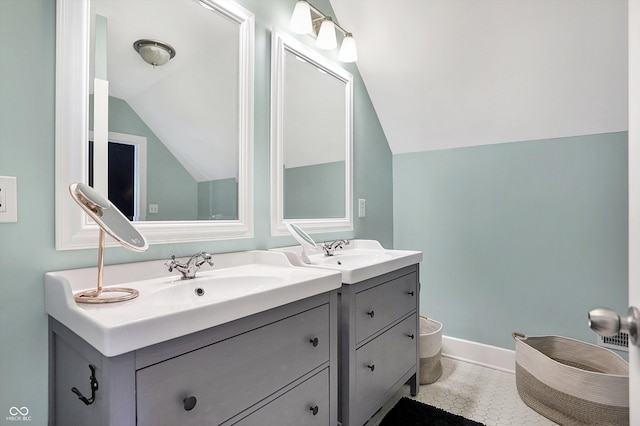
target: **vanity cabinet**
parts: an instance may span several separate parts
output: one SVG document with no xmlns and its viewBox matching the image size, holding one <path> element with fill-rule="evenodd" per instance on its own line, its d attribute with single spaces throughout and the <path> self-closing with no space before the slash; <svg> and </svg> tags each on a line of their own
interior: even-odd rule
<svg viewBox="0 0 640 426">
<path fill-rule="evenodd" d="M 52 425 L 246 425 L 317 425 L 332 426 L 337 424 L 338 393 L 338 306 L 337 291 L 331 291 L 205 330 L 113 357 L 106 357 L 57 321 L 50 317 L 50 416 Z M 94 366 L 97 385 L 94 402 L 87 406 L 71 390 L 74 386 L 89 400 L 91 393 L 89 365 Z"/>
<path fill-rule="evenodd" d="M 353 284 L 343 284 L 341 289 L 340 304 L 340 420 L 343 426 L 360 426 L 366 423 L 405 383 L 409 382 L 411 394 L 415 396 L 418 390 L 419 366 L 418 343 L 419 317 L 419 268 L 416 264 Z"/>
</svg>

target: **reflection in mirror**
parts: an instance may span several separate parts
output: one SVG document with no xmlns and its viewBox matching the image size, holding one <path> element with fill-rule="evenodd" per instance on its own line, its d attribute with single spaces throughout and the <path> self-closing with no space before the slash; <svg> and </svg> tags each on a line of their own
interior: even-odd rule
<svg viewBox="0 0 640 426">
<path fill-rule="evenodd" d="M 353 230 L 351 211 L 352 91 L 352 75 L 282 32 L 274 29 L 272 62 L 272 235 L 287 233 L 284 221 L 294 220 L 311 232 Z"/>
<path fill-rule="evenodd" d="M 151 8 L 148 0 L 91 0 L 91 58 L 93 62 L 91 80 L 96 90 L 106 74 L 108 113 L 108 131 L 146 137 L 148 160 L 146 193 L 135 183 L 140 177 L 135 171 L 140 156 L 108 139 L 107 155 L 96 149 L 95 163 L 106 162 L 108 197 L 134 220 L 237 220 L 237 196 L 239 135 L 238 130 L 238 78 L 239 48 L 238 23 L 214 10 L 206 10 L 196 1 L 156 1 Z M 145 50 L 135 48 L 143 36 L 170 44 L 164 65 L 151 65 L 140 56 Z M 93 90 L 89 105 L 100 111 L 98 96 Z M 94 115 L 90 109 L 89 129 L 93 131 Z M 144 198 L 153 207 L 146 212 Z M 89 178 L 92 182 L 95 178 L 90 169 Z"/>
<path fill-rule="evenodd" d="M 120 160 L 108 161 L 110 146 L 130 140 L 136 141 L 126 154 L 128 188 L 121 192 L 134 209 L 127 215 L 136 220 L 151 244 L 249 237 L 253 235 L 252 165 L 253 123 L 253 61 L 254 15 L 231 1 L 205 0 L 163 1 L 133 0 L 57 0 L 56 115 L 56 248 L 62 249 L 95 247 L 96 225 L 69 205 L 69 197 L 63 195 L 70 182 L 92 182 L 97 190 L 115 200 L 107 182 L 123 170 Z M 139 39 L 160 39 L 175 48 L 175 56 L 165 64 L 154 66 L 144 61 L 132 45 Z M 92 177 L 89 177 L 89 139 L 93 141 Z"/>
<path fill-rule="evenodd" d="M 283 183 L 284 219 L 342 218 L 346 216 L 345 207 L 345 188 L 346 184 L 345 151 L 346 142 L 345 121 L 345 83 L 290 50 L 285 49 L 285 60 L 283 98 L 283 148 L 284 152 Z"/>
</svg>

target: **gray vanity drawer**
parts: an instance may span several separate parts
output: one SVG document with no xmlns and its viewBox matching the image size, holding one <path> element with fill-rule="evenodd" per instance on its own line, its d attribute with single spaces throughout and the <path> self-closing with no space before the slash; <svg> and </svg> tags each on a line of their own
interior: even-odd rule
<svg viewBox="0 0 640 426">
<path fill-rule="evenodd" d="M 329 361 L 329 305 L 323 305 L 313 309 L 203 348 L 137 371 L 137 413 L 138 425 L 158 425 L 162 424 L 187 425 L 220 424 L 290 383 L 307 372 Z M 195 407 L 188 412 L 184 406 L 184 399 L 192 396 L 197 400 Z M 312 344 L 317 337 L 317 345 Z"/>
<path fill-rule="evenodd" d="M 416 300 L 418 293 L 416 288 L 417 278 L 416 273 L 410 273 L 380 285 L 365 290 L 356 294 L 355 332 L 356 344 L 407 314 L 416 309 Z"/>
<path fill-rule="evenodd" d="M 405 375 L 408 371 L 416 365 L 416 350 L 417 340 L 416 327 L 417 321 L 415 314 L 407 318 L 372 341 L 364 345 L 356 351 L 355 360 L 355 396 L 354 400 L 358 411 L 367 409 L 370 404 L 372 406 L 384 402 L 378 400 L 384 396 L 386 391 Z"/>
<path fill-rule="evenodd" d="M 328 367 L 259 410 L 238 422 L 233 424 L 240 426 L 263 426 L 268 425 L 289 426 L 298 426 L 302 425 L 309 426 L 330 426 L 329 387 L 329 370 Z"/>
</svg>

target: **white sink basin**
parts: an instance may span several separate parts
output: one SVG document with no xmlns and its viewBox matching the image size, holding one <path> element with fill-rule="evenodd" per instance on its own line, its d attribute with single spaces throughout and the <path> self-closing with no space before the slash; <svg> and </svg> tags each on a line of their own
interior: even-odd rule
<svg viewBox="0 0 640 426">
<path fill-rule="evenodd" d="M 352 251 L 342 252 L 337 253 L 332 256 L 316 255 L 309 257 L 312 265 L 336 266 L 336 269 L 355 269 L 387 261 L 393 259 L 392 254 L 382 253 L 363 253 L 357 249 Z"/>
<path fill-rule="evenodd" d="M 213 255 L 214 267 L 204 265 L 193 280 L 181 280 L 179 275 L 169 273 L 163 260 L 107 266 L 104 271 L 104 287 L 128 287 L 138 290 L 140 297 L 124 302 L 101 304 L 83 304 L 75 302 L 73 295 L 81 291 L 95 289 L 98 268 L 91 268 L 45 273 L 45 307 L 48 314 L 84 339 L 106 356 L 114 356 L 231 321 L 289 303 L 339 288 L 341 284 L 341 275 L 334 271 L 293 266 L 285 254 L 265 251 L 243 252 Z"/>
<path fill-rule="evenodd" d="M 348 245 L 344 245 L 342 249 L 336 249 L 333 256 L 326 256 L 318 243 L 318 248 L 314 250 L 309 248 L 305 250 L 310 263 L 304 263 L 301 256 L 302 246 L 285 247 L 272 250 L 286 253 L 293 265 L 335 270 L 341 272 L 343 284 L 353 284 L 400 268 L 422 262 L 422 252 L 418 251 L 398 250 L 387 250 L 376 240 L 350 240 Z"/>
<path fill-rule="evenodd" d="M 143 298 L 146 304 L 161 306 L 171 306 L 213 303 L 245 296 L 249 294 L 264 292 L 281 286 L 285 281 L 280 277 L 265 275 L 241 275 L 219 276 L 203 276 L 194 279 L 183 281 L 167 287 L 152 292 Z"/>
</svg>

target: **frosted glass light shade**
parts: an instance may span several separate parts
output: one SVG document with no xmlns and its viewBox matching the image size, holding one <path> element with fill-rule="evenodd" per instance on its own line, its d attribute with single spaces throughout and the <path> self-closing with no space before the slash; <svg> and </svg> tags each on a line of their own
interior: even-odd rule
<svg viewBox="0 0 640 426">
<path fill-rule="evenodd" d="M 338 59 L 342 61 L 348 63 L 357 61 L 357 52 L 356 43 L 351 33 L 347 33 L 344 38 L 342 42 L 340 50 L 338 55 Z"/>
<path fill-rule="evenodd" d="M 298 34 L 309 34 L 312 30 L 312 23 L 311 12 L 310 7 L 308 1 L 301 0 L 296 3 L 290 22 L 290 30 Z"/>
<path fill-rule="evenodd" d="M 169 61 L 170 55 L 166 50 L 160 47 L 152 45 L 147 45 L 141 47 L 139 51 L 140 54 L 146 62 L 152 65 L 157 66 L 164 65 Z"/>
<path fill-rule="evenodd" d="M 322 23 L 318 35 L 316 43 L 318 48 L 327 50 L 334 49 L 337 45 L 335 26 L 330 17 L 327 17 Z"/>
<path fill-rule="evenodd" d="M 174 57 L 176 53 L 174 49 L 169 45 L 160 41 L 145 39 L 134 41 L 133 47 L 148 64 L 155 66 L 160 66 L 166 64 L 170 59 Z"/>
</svg>

